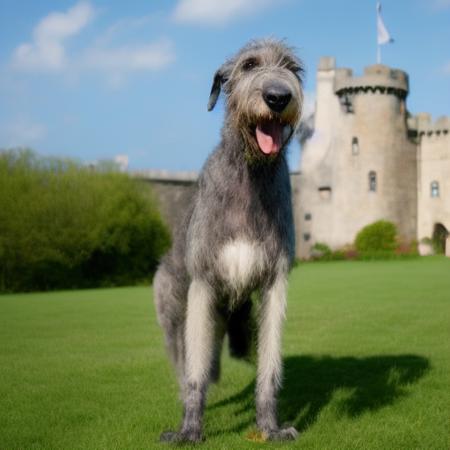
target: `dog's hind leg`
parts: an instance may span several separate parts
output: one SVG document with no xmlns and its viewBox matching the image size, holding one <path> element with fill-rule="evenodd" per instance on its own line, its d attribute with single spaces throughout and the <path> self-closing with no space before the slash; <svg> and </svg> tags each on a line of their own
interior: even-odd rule
<svg viewBox="0 0 450 450">
<path fill-rule="evenodd" d="M 213 346 L 211 366 L 210 369 L 210 376 L 209 378 L 211 382 L 216 383 L 219 381 L 221 372 L 221 356 L 224 338 L 226 330 L 225 325 L 225 321 L 218 311 L 215 315 L 215 325 Z"/>
<path fill-rule="evenodd" d="M 185 359 L 184 328 L 183 324 L 180 323 L 176 324 L 172 324 L 166 327 L 164 327 L 166 340 L 166 345 L 167 351 L 172 362 L 174 366 L 180 386 L 181 391 L 183 389 L 185 370 Z"/>
<path fill-rule="evenodd" d="M 183 389 L 185 366 L 185 329 L 186 307 L 186 298 L 183 302 L 183 290 L 179 282 L 164 265 L 161 265 L 154 277 L 153 285 L 155 305 L 159 322 L 164 331 L 166 347 L 167 351 L 176 371 L 181 390 Z"/>
<path fill-rule="evenodd" d="M 236 358 L 250 359 L 252 353 L 253 335 L 256 328 L 252 315 L 252 302 L 250 298 L 249 299 L 239 302 L 238 307 L 232 311 L 227 323 L 227 329 L 229 345 L 230 355 Z"/>
<path fill-rule="evenodd" d="M 281 343 L 282 325 L 285 317 L 286 301 L 286 275 L 280 273 L 269 287 L 264 290 L 260 314 L 260 324 L 258 336 L 258 367 L 256 393 L 257 425 L 261 432 L 265 434 L 269 440 L 289 440 L 297 438 L 297 431 L 292 427 L 281 430 L 278 426 L 276 412 L 276 396 L 280 385 L 282 372 Z"/>
<path fill-rule="evenodd" d="M 161 440 L 173 442 L 197 442 L 202 440 L 202 422 L 207 388 L 209 383 L 214 355 L 215 328 L 216 320 L 213 302 L 213 292 L 210 286 L 202 280 L 194 279 L 189 288 L 185 335 L 186 339 L 186 356 L 185 369 L 186 367 L 184 394 L 184 408 L 183 421 L 179 432 L 166 432 L 161 435 Z"/>
</svg>

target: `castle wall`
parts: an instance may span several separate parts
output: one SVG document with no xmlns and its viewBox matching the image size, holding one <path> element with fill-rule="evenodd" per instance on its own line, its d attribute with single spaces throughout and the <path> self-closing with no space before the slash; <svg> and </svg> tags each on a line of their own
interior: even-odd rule
<svg viewBox="0 0 450 450">
<path fill-rule="evenodd" d="M 296 253 L 298 257 L 305 258 L 309 257 L 310 248 L 313 243 L 318 241 L 316 236 L 328 236 L 326 242 L 333 239 L 330 234 L 333 230 L 334 218 L 333 197 L 328 195 L 327 189 L 319 190 L 333 185 L 334 169 L 334 155 L 333 150 L 337 136 L 335 124 L 340 123 L 340 106 L 334 92 L 334 83 L 336 71 L 334 58 L 329 57 L 320 59 L 317 77 L 316 104 L 314 120 L 314 133 L 302 146 L 300 174 L 298 185 L 298 199 L 294 210 L 296 218 L 297 233 L 296 246 Z"/>
<path fill-rule="evenodd" d="M 176 227 L 182 220 L 188 206 L 192 200 L 195 194 L 197 186 L 197 173 L 192 173 L 157 171 L 142 171 L 140 172 L 134 172 L 132 175 L 148 183 L 152 189 L 152 193 L 156 199 L 162 218 L 169 228 L 172 233 Z"/>
<path fill-rule="evenodd" d="M 419 134 L 420 144 L 418 157 L 420 169 L 418 175 L 419 182 L 418 191 L 418 238 L 421 239 L 425 237 L 431 238 L 436 224 L 441 224 L 450 232 L 450 119 L 443 118 L 432 124 L 429 117 L 419 125 Z M 438 191 L 436 196 L 436 189 L 432 190 L 432 182 L 438 182 Z M 447 240 L 447 251 L 450 252 L 450 240 Z"/>
</svg>

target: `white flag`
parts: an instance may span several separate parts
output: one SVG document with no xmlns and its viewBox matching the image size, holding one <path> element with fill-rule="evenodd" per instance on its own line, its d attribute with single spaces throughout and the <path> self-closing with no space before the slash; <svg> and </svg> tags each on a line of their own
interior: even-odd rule
<svg viewBox="0 0 450 450">
<path fill-rule="evenodd" d="M 381 16 L 381 3 L 377 1 L 377 39 L 378 45 L 380 45 L 393 42 L 393 40 L 390 35 L 385 25 Z"/>
</svg>

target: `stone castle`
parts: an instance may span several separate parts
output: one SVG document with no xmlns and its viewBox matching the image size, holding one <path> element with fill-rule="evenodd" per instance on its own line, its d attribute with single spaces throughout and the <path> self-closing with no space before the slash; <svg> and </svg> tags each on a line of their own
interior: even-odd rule
<svg viewBox="0 0 450 450">
<path fill-rule="evenodd" d="M 392 221 L 397 225 L 401 240 L 421 242 L 425 238 L 441 239 L 443 248 L 447 239 L 447 252 L 450 252 L 450 239 L 447 234 L 450 229 L 450 118 L 444 117 L 433 123 L 429 114 L 412 115 L 407 111 L 406 100 L 409 91 L 408 76 L 405 72 L 379 64 L 367 67 L 362 76 L 354 76 L 350 69 L 336 67 L 335 58 L 325 57 L 320 60 L 317 73 L 316 107 L 314 115 L 305 122 L 301 131 L 302 152 L 298 191 L 295 208 L 297 233 L 297 255 L 302 258 L 309 258 L 313 243 L 322 242 L 335 249 L 351 244 L 362 227 L 380 219 Z M 427 250 L 423 245 L 419 247 L 424 254 Z"/>
<path fill-rule="evenodd" d="M 380 219 L 392 221 L 397 225 L 401 239 L 406 242 L 428 238 L 437 238 L 450 257 L 450 118 L 444 117 L 433 123 L 429 114 L 412 115 L 407 111 L 406 100 L 409 89 L 408 76 L 405 72 L 382 65 L 367 66 L 362 76 L 354 76 L 350 69 L 337 68 L 334 58 L 326 57 L 320 60 L 317 73 L 316 107 L 313 115 L 304 120 L 299 135 L 302 149 L 300 171 L 291 174 L 296 234 L 296 251 L 299 258 L 309 259 L 314 244 L 320 242 L 337 249 L 353 243 L 357 232 L 366 225 Z M 176 224 L 195 190 L 196 174 L 147 171 L 135 174 L 150 181 L 161 206 L 161 212 L 172 229 Z M 423 254 L 429 251 L 431 247 L 424 244 L 419 247 Z"/>
</svg>

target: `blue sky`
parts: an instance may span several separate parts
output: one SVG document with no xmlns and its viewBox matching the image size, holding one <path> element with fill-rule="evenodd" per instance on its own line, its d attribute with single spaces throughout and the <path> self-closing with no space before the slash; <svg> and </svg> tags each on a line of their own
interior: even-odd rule
<svg viewBox="0 0 450 450">
<path fill-rule="evenodd" d="M 218 140 L 223 112 L 222 104 L 209 114 L 206 108 L 213 73 L 220 64 L 251 38 L 270 36 L 284 38 L 297 49 L 307 68 L 305 87 L 308 111 L 314 106 L 315 73 L 318 60 L 323 55 L 335 56 L 339 66 L 351 68 L 360 74 L 365 66 L 376 62 L 376 2 L 371 0 L 181 0 L 173 1 L 57 0 L 0 0 L 0 147 L 29 146 L 42 154 L 74 157 L 86 162 L 128 155 L 130 169 L 198 170 Z M 386 0 L 382 2 L 384 21 L 395 42 L 382 47 L 382 63 L 405 70 L 410 74 L 409 110 L 413 113 L 424 111 L 436 117 L 450 114 L 450 0 Z M 290 165 L 295 169 L 298 164 L 299 147 L 295 142 L 290 148 Z"/>
</svg>

